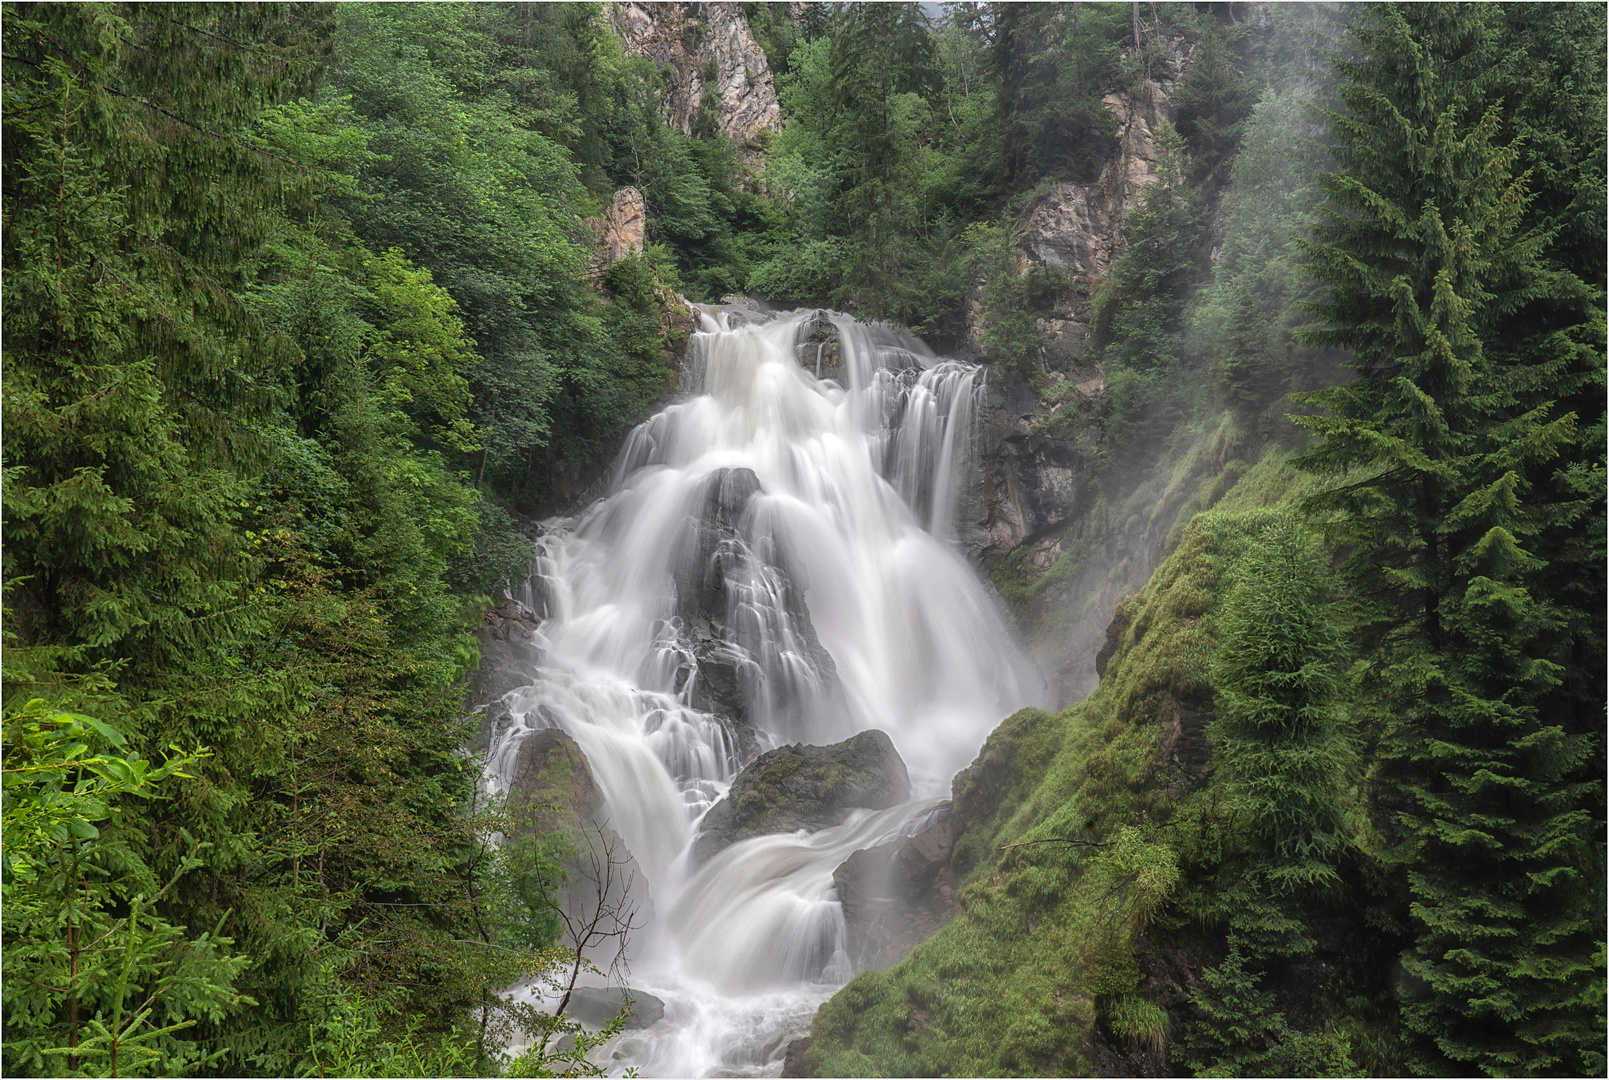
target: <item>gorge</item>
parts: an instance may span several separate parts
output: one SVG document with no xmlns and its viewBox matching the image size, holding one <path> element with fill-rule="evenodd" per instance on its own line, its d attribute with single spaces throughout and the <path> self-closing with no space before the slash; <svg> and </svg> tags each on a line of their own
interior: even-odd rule
<svg viewBox="0 0 1609 1080">
<path fill-rule="evenodd" d="M 1094 1075 L 1099 1076 L 1602 1075 L 1605 1064 L 1606 316 L 1609 238 L 1604 4 L 338 2 L 171 5 L 4 2 L 3 624 L 0 1072 L 13 1076 Z"/>
</svg>

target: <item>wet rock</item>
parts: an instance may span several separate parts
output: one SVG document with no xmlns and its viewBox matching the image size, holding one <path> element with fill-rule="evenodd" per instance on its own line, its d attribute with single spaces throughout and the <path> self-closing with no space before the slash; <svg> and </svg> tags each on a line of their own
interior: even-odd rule
<svg viewBox="0 0 1609 1080">
<path fill-rule="evenodd" d="M 844 912 L 850 955 L 857 968 L 886 971 L 955 916 L 959 909 L 954 900 L 956 879 L 948 866 L 955 839 L 951 802 L 938 803 L 916 834 L 856 852 L 833 872 L 835 888 Z"/>
<path fill-rule="evenodd" d="M 735 841 L 758 835 L 817 830 L 842 823 L 853 808 L 883 809 L 905 801 L 911 794 L 906 768 L 886 733 L 873 729 L 829 746 L 790 745 L 764 753 L 739 774 L 726 797 L 714 804 L 704 818 L 693 849 L 696 859 L 705 860 Z"/>
<path fill-rule="evenodd" d="M 729 581 L 742 573 L 747 546 L 738 527 L 749 502 L 761 489 L 757 475 L 750 469 L 721 469 L 708 477 L 698 517 L 693 520 L 674 563 L 679 616 L 682 621 L 683 639 L 693 663 L 684 678 L 692 681 L 690 704 L 739 728 L 746 724 L 752 695 L 748 683 L 753 660 L 732 642 L 726 626 Z"/>
<path fill-rule="evenodd" d="M 841 341 L 837 328 L 824 311 L 817 311 L 809 324 L 808 332 L 796 349 L 800 365 L 820 379 L 830 379 L 843 382 Z"/>
<path fill-rule="evenodd" d="M 486 753 L 500 725 L 505 726 L 511 719 L 501 701 L 506 694 L 530 683 L 540 659 L 540 652 L 532 637 L 539 624 L 538 615 L 511 599 L 506 598 L 484 616 L 477 633 L 481 663 L 469 674 L 465 705 L 466 710 L 483 714 L 474 745 L 475 752 Z"/>
<path fill-rule="evenodd" d="M 713 714 L 731 730 L 745 762 L 758 750 L 758 737 L 751 727 L 758 713 L 785 730 L 792 713 L 832 707 L 842 693 L 835 664 L 816 634 L 802 595 L 778 552 L 770 562 L 758 558 L 745 530 L 746 512 L 762 486 L 752 469 L 718 469 L 707 478 L 696 517 L 690 515 L 683 543 L 673 562 L 681 646 L 689 661 L 677 684 L 678 691 L 690 684 L 688 701 L 694 708 Z M 785 648 L 802 664 L 780 665 L 772 655 L 767 679 L 758 658 Z"/>
<path fill-rule="evenodd" d="M 531 732 L 519 744 L 509 778 L 510 809 L 516 813 L 534 807 L 534 824 L 537 831 L 573 830 L 591 819 L 601 810 L 604 800 L 586 757 L 571 737 L 559 729 L 552 728 Z"/>
<path fill-rule="evenodd" d="M 675 575 L 679 614 L 690 622 L 699 619 L 724 621 L 727 607 L 727 580 L 739 571 L 739 562 L 746 549 L 739 525 L 752 498 L 762 490 L 758 477 L 750 468 L 719 469 L 708 477 L 698 517 L 690 523 L 690 530 L 675 560 Z"/>
<path fill-rule="evenodd" d="M 808 1036 L 790 1041 L 787 1046 L 780 1076 L 786 1078 L 795 1078 L 804 1077 L 809 1075 L 804 1069 L 803 1057 L 812 1044 L 812 1038 Z"/>
<path fill-rule="evenodd" d="M 576 987 L 565 1010 L 570 1017 L 588 1026 L 600 1028 L 606 1025 L 622 1011 L 629 1008 L 630 1012 L 624 1024 L 626 1030 L 649 1028 L 663 1018 L 665 1010 L 663 1000 L 642 991 L 619 988 Z"/>
<path fill-rule="evenodd" d="M 967 505 L 969 554 L 988 565 L 999 561 L 1021 544 L 1036 542 L 1072 519 L 1082 509 L 1084 488 L 1090 469 L 1085 451 L 1074 440 L 1032 430 L 1029 420 L 1044 410 L 1025 381 L 1009 380 L 999 391 L 991 384 L 981 427 L 979 488 Z"/>
</svg>

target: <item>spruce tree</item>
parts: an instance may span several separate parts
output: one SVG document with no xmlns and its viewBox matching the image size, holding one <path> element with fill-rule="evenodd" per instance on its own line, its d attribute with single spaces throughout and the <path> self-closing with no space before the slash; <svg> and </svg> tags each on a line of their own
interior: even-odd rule
<svg viewBox="0 0 1609 1080">
<path fill-rule="evenodd" d="M 1415 945 L 1403 966 L 1427 988 L 1403 1000 L 1403 1024 L 1417 1036 L 1415 1068 L 1428 1073 L 1583 1074 L 1602 1072 L 1601 970 L 1593 958 L 1602 914 L 1594 735 L 1566 675 L 1582 639 L 1585 604 L 1603 608 L 1603 566 L 1591 570 L 1584 590 L 1565 594 L 1548 574 L 1547 553 L 1576 546 L 1602 495 L 1569 482 L 1599 452 L 1584 440 L 1595 423 L 1567 406 L 1595 394 L 1602 409 L 1603 297 L 1553 252 L 1562 221 L 1532 195 L 1538 171 L 1503 99 L 1501 12 L 1494 7 L 1384 4 L 1353 29 L 1358 60 L 1341 64 L 1345 113 L 1330 118 L 1340 169 L 1324 182 L 1333 209 L 1306 249 L 1313 274 L 1330 289 L 1311 343 L 1354 352 L 1355 381 L 1304 397 L 1325 414 L 1300 421 L 1324 438 L 1302 464 L 1337 481 L 1311 508 L 1329 515 L 1353 553 L 1343 569 L 1383 756 L 1379 824 L 1394 844 L 1383 856 L 1406 880 Z"/>
<path fill-rule="evenodd" d="M 1349 720 L 1339 704 L 1340 681 L 1336 665 L 1341 648 L 1338 630 L 1328 613 L 1330 589 L 1325 561 L 1294 520 L 1276 520 L 1247 554 L 1226 605 L 1222 644 L 1214 665 L 1214 683 L 1218 691 L 1218 717 L 1213 727 L 1214 766 L 1219 779 L 1239 800 L 1270 883 L 1281 894 L 1301 895 L 1337 882 L 1336 864 L 1349 839 L 1344 805 L 1346 786 L 1356 758 Z"/>
<path fill-rule="evenodd" d="M 1345 1044 L 1325 1034 L 1292 1030 L 1262 979 L 1282 958 L 1309 955 L 1315 943 L 1306 918 L 1312 904 L 1340 884 L 1339 865 L 1351 840 L 1346 791 L 1355 771 L 1356 749 L 1350 719 L 1340 705 L 1340 633 L 1329 612 L 1333 584 L 1323 557 L 1295 519 L 1282 515 L 1271 522 L 1242 558 L 1222 617 L 1221 644 L 1213 666 L 1217 717 L 1210 729 L 1215 779 L 1232 797 L 1245 833 L 1245 851 L 1219 870 L 1222 887 L 1215 906 L 1228 926 L 1226 958 L 1207 972 L 1192 998 L 1201 1015 L 1185 1036 L 1182 1054 L 1203 1075 L 1347 1075 L 1355 1070 Z"/>
</svg>

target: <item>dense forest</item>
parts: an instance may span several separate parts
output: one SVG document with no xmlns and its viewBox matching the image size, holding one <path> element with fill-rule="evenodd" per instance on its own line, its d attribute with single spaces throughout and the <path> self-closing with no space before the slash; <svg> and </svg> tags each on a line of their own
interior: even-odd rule
<svg viewBox="0 0 1609 1080">
<path fill-rule="evenodd" d="M 1188 1075 L 1600 1075 L 1605 1067 L 1605 33 L 1600 5 L 1070 4 L 741 4 L 774 78 L 783 123 L 754 157 L 720 130 L 708 96 L 685 129 L 668 122 L 666 73 L 626 50 L 604 4 L 4 4 L 4 1071 L 9 1075 L 550 1075 L 585 1069 L 598 1038 L 500 993 L 520 979 L 563 979 L 578 959 L 555 902 L 576 844 L 549 812 L 486 798 L 464 703 L 482 616 L 531 558 L 522 520 L 561 509 L 634 426 L 676 390 L 680 303 L 739 295 L 893 321 L 1032 389 L 1048 408 L 1034 428 L 1086 453 L 1091 507 L 1082 541 L 1046 568 L 1012 556 L 985 569 L 1033 633 L 1060 633 L 1047 603 L 1091 603 L 1129 516 L 1172 478 L 1190 487 L 1156 576 L 1117 607 L 1097 693 L 1057 714 L 1028 710 L 1005 721 L 986 747 L 1010 781 L 956 842 L 965 912 L 890 972 L 865 972 L 821 1009 L 803 1067 L 820 1075 L 1054 1074 L 1135 1069 L 1146 1053 Z M 1091 283 L 1021 256 L 1023 219 L 1054 183 L 1094 184 L 1121 149 L 1110 96 L 1143 93 L 1175 49 L 1189 52 L 1109 274 Z M 1061 310 L 1089 321 L 1103 391 L 1084 396 L 1043 368 L 1045 320 Z M 1190 777 L 1157 764 L 1158 719 L 1180 704 L 1210 715 L 1211 765 Z M 648 244 L 600 268 L 590 225 L 627 185 L 643 193 Z M 1175 1001 L 1152 994 L 1142 953 L 1208 956 L 1200 981 Z M 1333 930 L 1350 955 L 1316 992 L 1302 983 Z M 1047 921 L 1062 945 L 1028 940 Z"/>
</svg>

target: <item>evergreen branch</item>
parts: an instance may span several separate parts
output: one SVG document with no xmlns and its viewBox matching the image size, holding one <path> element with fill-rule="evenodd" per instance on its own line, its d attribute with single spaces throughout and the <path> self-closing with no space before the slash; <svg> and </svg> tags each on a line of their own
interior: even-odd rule
<svg viewBox="0 0 1609 1080">
<path fill-rule="evenodd" d="M 66 61 L 85 82 L 111 94 L 131 101 L 212 138 L 243 147 L 259 155 L 301 168 L 304 164 L 249 144 L 239 142 L 233 137 L 212 131 L 148 100 L 98 81 L 92 77 L 88 68 L 81 64 L 75 58 Z M 56 47 L 57 51 L 71 57 L 72 51 L 46 34 L 39 33 L 40 37 Z M 6 55 L 4 59 L 17 59 L 36 67 L 44 67 L 43 63 L 25 58 Z"/>
<path fill-rule="evenodd" d="M 164 21 L 203 36 L 207 37 L 241 51 L 269 57 L 288 67 L 291 61 L 282 55 L 242 43 L 213 32 L 205 30 L 169 16 L 163 15 Z"/>
</svg>

